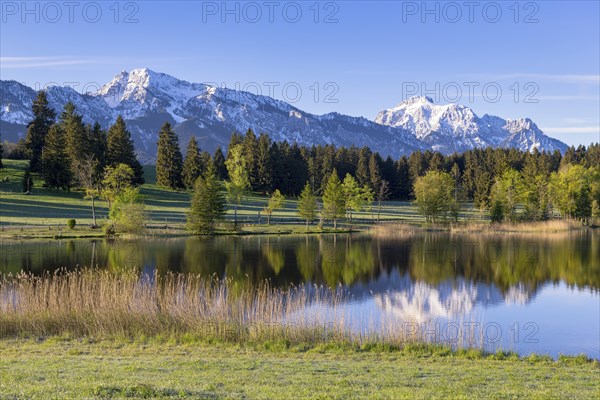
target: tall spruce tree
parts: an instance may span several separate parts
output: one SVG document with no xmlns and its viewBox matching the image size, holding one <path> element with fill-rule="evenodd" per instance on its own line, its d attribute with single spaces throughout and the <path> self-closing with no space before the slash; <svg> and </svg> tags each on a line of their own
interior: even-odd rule
<svg viewBox="0 0 600 400">
<path fill-rule="evenodd" d="M 30 170 L 33 172 L 41 172 L 41 159 L 45 141 L 47 135 L 51 126 L 55 121 L 56 115 L 55 111 L 49 107 L 46 92 L 44 91 L 38 91 L 37 98 L 33 101 L 32 108 L 34 119 L 28 125 L 24 144 L 30 160 Z"/>
<path fill-rule="evenodd" d="M 201 175 L 200 176 L 204 173 L 209 164 L 213 164 L 212 158 L 210 154 L 206 151 L 201 151 L 200 158 L 201 171 Z M 218 174 L 216 178 L 219 178 Z"/>
<path fill-rule="evenodd" d="M 158 148 L 158 153 L 156 165 L 156 173 L 157 185 L 172 189 L 180 189 L 183 187 L 182 176 L 182 165 L 183 163 L 177 134 L 172 130 L 171 125 L 167 122 L 162 127 L 159 133 Z"/>
<path fill-rule="evenodd" d="M 225 201 L 222 190 L 222 185 L 221 181 L 217 175 L 216 170 L 213 164 L 209 162 L 202 176 L 196 180 L 192 197 L 190 210 L 187 218 L 189 230 L 197 234 L 213 234 L 216 222 L 224 218 L 225 212 Z"/>
<path fill-rule="evenodd" d="M 305 220 L 307 232 L 309 227 L 309 223 L 313 221 L 317 218 L 318 207 L 317 203 L 317 199 L 312 190 L 311 185 L 307 182 L 298 199 L 297 208 L 297 212 L 300 217 Z"/>
<path fill-rule="evenodd" d="M 256 188 L 259 191 L 266 193 L 272 189 L 272 177 L 273 173 L 272 168 L 272 163 L 270 149 L 271 145 L 271 141 L 268 135 L 263 133 L 259 136 L 258 143 L 258 151 L 256 163 L 257 163 L 257 170 L 258 178 Z"/>
<path fill-rule="evenodd" d="M 370 152 L 368 148 L 364 147 L 360 149 L 357 168 L 356 173 L 356 179 L 361 187 L 370 183 L 369 160 L 370 156 Z"/>
<path fill-rule="evenodd" d="M 245 135 L 242 143 L 243 149 L 243 154 L 246 161 L 246 165 L 248 172 L 251 188 L 254 190 L 258 190 L 258 183 L 259 179 L 258 174 L 258 166 L 257 162 L 258 152 L 258 141 L 252 129 L 248 129 Z"/>
<path fill-rule="evenodd" d="M 125 164 L 131 167 L 134 172 L 134 184 L 143 184 L 144 182 L 142 166 L 136 158 L 134 144 L 130 133 L 127 129 L 124 119 L 119 115 L 114 125 L 109 128 L 107 136 L 107 165 L 115 166 L 121 163 Z"/>
<path fill-rule="evenodd" d="M 96 161 L 96 173 L 98 178 L 100 178 L 107 164 L 107 136 L 106 131 L 103 130 L 98 122 L 95 122 L 93 126 L 86 125 L 86 127 L 90 149 L 90 153 Z"/>
<path fill-rule="evenodd" d="M 216 148 L 212 161 L 214 165 L 217 177 L 221 180 L 225 180 L 228 179 L 228 175 L 227 168 L 225 164 L 225 157 L 223 152 L 220 146 Z"/>
<path fill-rule="evenodd" d="M 413 182 L 411 178 L 410 169 L 407 158 L 404 156 L 396 162 L 396 178 L 397 186 L 393 188 L 396 198 L 400 200 L 407 200 L 411 197 Z"/>
<path fill-rule="evenodd" d="M 182 175 L 184 186 L 188 189 L 193 189 L 195 185 L 196 180 L 202 175 L 204 166 L 199 147 L 194 136 L 192 136 L 187 146 L 185 159 L 183 164 Z"/>
<path fill-rule="evenodd" d="M 67 152 L 67 141 L 61 124 L 52 124 L 46 137 L 41 159 L 41 174 L 46 186 L 52 188 L 58 188 L 66 190 L 70 188 L 72 178 L 70 158 Z"/>
<path fill-rule="evenodd" d="M 369 186 L 375 193 L 379 192 L 379 188 L 381 184 L 382 179 L 381 174 L 381 170 L 380 166 L 383 162 L 380 157 L 378 153 L 372 153 L 369 162 L 369 169 L 370 177 Z"/>
<path fill-rule="evenodd" d="M 74 177 L 77 178 L 76 170 L 79 164 L 83 163 L 87 158 L 90 152 L 90 143 L 83 120 L 81 115 L 77 113 L 75 105 L 71 102 L 67 102 L 60 117 L 60 122 L 65 135 L 67 149 L 67 153 L 70 159 L 71 171 Z"/>
</svg>

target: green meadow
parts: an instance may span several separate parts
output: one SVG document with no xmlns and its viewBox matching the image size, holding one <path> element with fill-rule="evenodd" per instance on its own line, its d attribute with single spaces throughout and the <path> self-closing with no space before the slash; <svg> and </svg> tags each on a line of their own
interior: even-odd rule
<svg viewBox="0 0 600 400">
<path fill-rule="evenodd" d="M 563 357 L 556 361 L 536 356 L 520 358 L 511 354 L 484 355 L 476 351 L 454 353 L 442 348 L 416 346 L 397 351 L 378 349 L 307 347 L 288 347 L 283 343 L 269 343 L 253 346 L 195 342 L 105 340 L 100 341 L 54 338 L 46 340 L 0 340 L 0 399 L 141 398 L 258 399 L 468 399 L 477 398 L 514 399 L 596 399 L 600 391 L 600 369 L 598 363 L 580 358 Z"/>
<path fill-rule="evenodd" d="M 91 209 L 91 201 L 84 199 L 83 192 L 75 191 L 70 192 L 45 188 L 42 181 L 35 179 L 32 194 L 22 194 L 21 180 L 28 161 L 3 160 L 5 167 L 0 170 L 0 225 L 3 229 L 2 235 L 18 234 L 40 236 L 73 235 L 73 236 L 102 235 L 101 231 L 88 229 L 92 222 Z M 147 213 L 147 234 L 158 233 L 185 234 L 186 213 L 190 204 L 190 193 L 167 190 L 156 185 L 154 166 L 145 166 L 144 173 L 146 182 L 141 188 Z M 296 214 L 297 200 L 293 198 L 287 198 L 284 207 L 273 214 L 271 226 L 266 226 L 266 216 L 263 210 L 267 202 L 267 197 L 263 195 L 251 194 L 245 200 L 238 210 L 238 219 L 243 225 L 242 232 L 253 233 L 302 233 L 306 231 L 304 223 Z M 422 223 L 423 219 L 419 214 L 416 206 L 409 202 L 389 201 L 383 203 L 379 217 L 382 221 L 394 221 L 406 223 Z M 377 217 L 378 208 L 375 204 L 372 211 L 368 210 L 353 215 L 354 220 L 353 227 L 358 228 L 369 226 Z M 470 205 L 465 205 L 461 218 L 465 220 L 481 220 L 481 215 Z M 108 216 L 108 202 L 101 200 L 96 200 L 96 210 L 100 221 Z M 73 231 L 67 232 L 66 219 L 75 218 L 78 225 Z M 228 203 L 227 220 L 233 221 L 233 207 Z M 261 212 L 261 224 L 258 224 L 258 212 Z M 312 224 L 311 230 L 316 232 L 316 224 Z"/>
</svg>

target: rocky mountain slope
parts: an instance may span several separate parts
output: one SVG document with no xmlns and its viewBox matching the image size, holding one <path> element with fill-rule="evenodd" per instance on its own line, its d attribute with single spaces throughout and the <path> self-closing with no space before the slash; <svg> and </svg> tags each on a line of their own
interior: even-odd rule
<svg viewBox="0 0 600 400">
<path fill-rule="evenodd" d="M 67 101 L 72 101 L 87 122 L 99 121 L 105 128 L 109 126 L 119 114 L 123 115 L 132 133 L 140 159 L 145 162 L 153 162 L 156 156 L 157 135 L 161 125 L 167 121 L 174 125 L 183 148 L 192 135 L 197 138 L 202 148 L 212 152 L 219 146 L 226 146 L 233 131 L 244 132 L 250 127 L 257 133 L 267 132 L 273 140 L 295 142 L 305 145 L 324 144 L 367 146 L 385 156 L 390 155 L 395 158 L 419 150 L 433 149 L 448 153 L 486 146 L 516 147 L 523 150 L 530 150 L 537 146 L 540 150 L 564 150 L 566 145 L 548 137 L 529 119 L 512 121 L 490 116 L 477 117 L 469 108 L 458 105 L 437 106 L 425 98 L 409 99 L 393 109 L 382 111 L 374 121 L 335 113 L 316 115 L 305 112 L 285 102 L 268 97 L 199 83 L 192 83 L 146 69 L 137 69 L 130 72 L 122 71 L 95 93 L 81 94 L 69 87 L 53 86 L 47 89 L 50 104 L 59 114 Z M 31 104 L 36 94 L 33 89 L 14 81 L 0 81 L 0 132 L 3 139 L 14 141 L 25 134 L 26 124 L 32 119 Z"/>
</svg>

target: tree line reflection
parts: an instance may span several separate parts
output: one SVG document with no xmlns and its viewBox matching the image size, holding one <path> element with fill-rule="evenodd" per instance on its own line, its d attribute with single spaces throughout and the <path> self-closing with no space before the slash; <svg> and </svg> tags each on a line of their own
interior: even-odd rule
<svg viewBox="0 0 600 400">
<path fill-rule="evenodd" d="M 170 271 L 231 278 L 253 284 L 269 279 L 274 286 L 308 283 L 328 286 L 366 284 L 393 271 L 408 276 L 414 281 L 437 285 L 443 282 L 463 280 L 494 285 L 503 293 L 518 285 L 523 286 L 532 294 L 544 283 L 562 281 L 571 286 L 596 290 L 600 289 L 600 244 L 597 231 L 584 231 L 557 235 L 519 236 L 515 235 L 475 236 L 440 233 L 408 234 L 404 237 L 375 238 L 362 234 L 347 235 L 299 236 L 198 237 L 188 238 L 124 240 L 74 240 L 23 242 L 4 242 L 0 244 L 0 271 L 4 273 L 17 273 L 22 270 L 38 273 L 64 268 L 93 267 L 110 269 L 116 271 L 135 269 L 151 273 L 156 269 L 160 274 Z"/>
</svg>

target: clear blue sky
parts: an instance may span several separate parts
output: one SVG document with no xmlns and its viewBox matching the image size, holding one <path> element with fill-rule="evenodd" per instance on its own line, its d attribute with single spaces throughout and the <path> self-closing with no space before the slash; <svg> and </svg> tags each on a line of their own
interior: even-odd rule
<svg viewBox="0 0 600 400">
<path fill-rule="evenodd" d="M 380 110 L 392 107 L 411 94 L 428 94 L 440 103 L 457 102 L 471 106 L 479 116 L 487 113 L 509 118 L 530 117 L 548 134 L 574 145 L 600 141 L 600 14 L 598 1 L 551 1 L 529 2 L 472 2 L 472 8 L 463 2 L 427 2 L 425 10 L 422 2 L 369 2 L 353 1 L 331 2 L 228 2 L 224 10 L 223 2 L 169 1 L 113 2 L 77 1 L 73 9 L 63 0 L 52 3 L 30 2 L 25 10 L 21 1 L 1 1 L 1 79 L 14 79 L 31 86 L 42 86 L 51 82 L 77 84 L 79 89 L 105 83 L 122 70 L 145 67 L 194 82 L 214 82 L 233 88 L 237 87 L 287 100 L 306 111 L 320 114 L 332 111 L 373 119 Z"/>
</svg>

